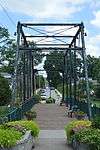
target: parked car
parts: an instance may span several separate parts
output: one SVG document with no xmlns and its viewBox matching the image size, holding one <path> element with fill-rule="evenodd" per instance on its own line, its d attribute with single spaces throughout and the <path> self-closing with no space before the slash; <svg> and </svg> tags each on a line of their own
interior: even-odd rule
<svg viewBox="0 0 100 150">
<path fill-rule="evenodd" d="M 42 100 L 46 100 L 46 93 L 44 92 L 41 93 L 41 98 Z"/>
</svg>

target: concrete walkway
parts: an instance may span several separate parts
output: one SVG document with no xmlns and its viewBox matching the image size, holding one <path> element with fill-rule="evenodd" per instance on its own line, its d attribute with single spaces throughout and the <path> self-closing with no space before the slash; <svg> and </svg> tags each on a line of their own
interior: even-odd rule
<svg viewBox="0 0 100 150">
<path fill-rule="evenodd" d="M 36 142 L 36 146 L 34 150 L 72 150 L 70 149 L 72 148 L 68 147 L 65 133 L 64 128 L 66 124 L 72 120 L 71 118 L 67 118 L 65 111 L 66 111 L 66 107 L 64 106 L 59 106 L 56 104 L 37 104 L 39 105 L 35 105 L 34 109 L 37 113 L 37 115 L 36 122 L 38 123 L 41 130 L 39 135 L 39 139 Z"/>
<path fill-rule="evenodd" d="M 63 130 L 66 124 L 68 124 L 72 119 L 73 118 L 68 118 L 66 115 L 66 107 L 64 106 L 60 106 L 56 104 L 38 104 L 33 107 L 36 112 L 37 112 L 37 116 L 36 121 L 39 125 L 40 129 L 47 130 L 47 129 L 50 130 Z"/>
<path fill-rule="evenodd" d="M 33 150 L 73 150 L 69 147 L 68 147 L 66 139 L 66 136 L 64 130 L 41 130 L 40 132 L 39 139 L 36 143 L 35 149 Z"/>
</svg>

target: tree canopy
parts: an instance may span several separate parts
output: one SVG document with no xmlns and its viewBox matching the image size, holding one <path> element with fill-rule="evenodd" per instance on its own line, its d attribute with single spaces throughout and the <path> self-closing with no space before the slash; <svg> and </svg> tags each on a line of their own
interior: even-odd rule
<svg viewBox="0 0 100 150">
<path fill-rule="evenodd" d="M 74 58 L 74 53 L 72 52 L 71 54 L 72 60 L 70 60 L 70 57 L 67 57 L 67 59 L 68 65 L 64 67 L 64 53 L 55 51 L 54 51 L 50 53 L 49 53 L 46 58 L 45 65 L 44 63 L 44 68 L 46 71 L 47 75 L 47 79 L 50 85 L 56 87 L 58 87 L 56 86 L 62 83 L 62 79 L 63 77 L 62 75 L 65 68 L 65 70 L 68 69 L 69 71 L 70 67 L 70 61 L 72 61 L 72 75 L 74 79 L 74 60 L 73 62 Z M 87 57 L 88 71 L 88 76 L 93 79 L 98 80 L 96 81 L 100 82 L 100 58 L 96 58 L 92 56 L 88 55 Z M 82 59 L 76 55 L 76 67 L 75 67 L 77 74 L 77 81 L 79 77 L 84 77 L 84 70 L 83 63 L 83 59 Z"/>
<path fill-rule="evenodd" d="M 64 61 L 63 57 L 63 53 L 54 51 L 54 52 L 51 53 L 47 55 L 46 60 L 44 65 L 44 69 L 46 70 L 47 75 L 47 79 L 49 83 L 50 87 L 51 86 L 57 87 L 58 84 L 62 83 L 62 78 L 63 68 L 64 70 L 63 65 L 63 61 Z"/>
<path fill-rule="evenodd" d="M 0 105 L 3 106 L 1 105 L 9 104 L 9 103 L 11 100 L 11 91 L 9 85 L 8 80 L 3 77 L 0 75 Z"/>
<path fill-rule="evenodd" d="M 15 53 L 16 47 L 15 40 L 10 38 L 10 36 L 8 31 L 9 30 L 1 27 L 0 28 L 0 59 L 1 57 L 0 62 L 0 71 L 9 73 L 11 74 L 14 70 L 14 63 Z"/>
</svg>

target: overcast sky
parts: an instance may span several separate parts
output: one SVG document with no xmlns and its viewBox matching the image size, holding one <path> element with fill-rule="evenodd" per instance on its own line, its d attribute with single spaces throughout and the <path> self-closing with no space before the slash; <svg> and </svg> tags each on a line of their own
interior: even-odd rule
<svg viewBox="0 0 100 150">
<path fill-rule="evenodd" d="M 16 30 L 16 25 L 18 21 L 25 22 L 53 22 L 58 23 L 56 22 L 65 23 L 69 23 L 67 22 L 74 23 L 79 23 L 82 21 L 84 22 L 87 34 L 86 40 L 86 44 L 87 52 L 88 53 L 95 56 L 100 56 L 100 0 L 0 0 L 0 23 L 3 26 L 7 27 L 12 35 Z M 5 14 L 4 8 L 7 11 L 8 15 L 12 18 L 13 22 L 8 18 L 6 12 Z M 2 5 L 4 9 L 3 9 L 2 9 L 1 5 Z"/>
</svg>

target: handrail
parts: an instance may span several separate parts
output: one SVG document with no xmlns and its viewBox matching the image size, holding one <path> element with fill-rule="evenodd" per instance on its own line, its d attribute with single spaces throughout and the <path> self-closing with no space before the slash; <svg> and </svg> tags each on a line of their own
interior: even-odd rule
<svg viewBox="0 0 100 150">
<path fill-rule="evenodd" d="M 33 97 L 31 98 L 30 99 L 25 101 L 25 102 L 20 105 L 20 107 L 16 108 L 16 107 L 12 110 L 10 111 L 12 112 L 10 112 L 4 116 L 2 117 L 1 115 L 0 120 L 0 124 L 10 121 L 13 121 L 22 119 L 24 115 L 24 113 L 31 109 L 35 104 L 35 98 Z M 6 121 L 5 119 L 6 117 Z"/>
</svg>

